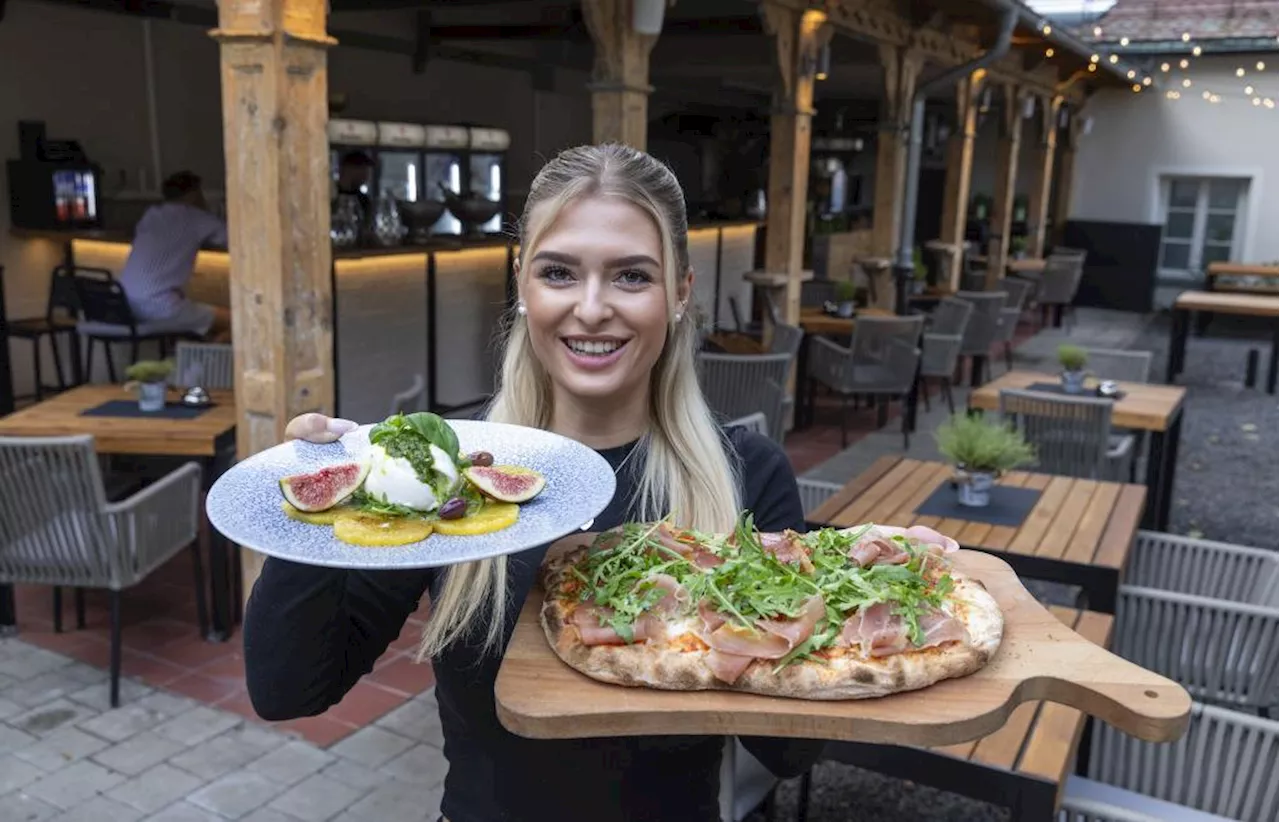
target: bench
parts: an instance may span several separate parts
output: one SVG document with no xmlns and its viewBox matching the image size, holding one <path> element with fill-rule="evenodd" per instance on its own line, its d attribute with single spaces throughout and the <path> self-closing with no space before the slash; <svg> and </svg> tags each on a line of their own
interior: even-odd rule
<svg viewBox="0 0 1280 822">
<path fill-rule="evenodd" d="M 1076 768 L 1078 750 L 1087 745 L 1087 716 L 1080 711 L 1053 702 L 1025 702 L 1013 711 L 1003 727 L 990 735 L 971 742 L 932 748 L 900 747 L 841 742 L 830 742 L 824 758 L 920 783 L 1012 809 L 1013 820 L 1052 820 L 1061 802 L 1064 784 Z M 1094 643 L 1106 647 L 1109 643 L 1114 617 L 1107 614 L 1054 606 L 1049 610 L 1066 625 Z M 807 775 L 800 790 L 807 795 L 810 780 Z M 807 804 L 802 796 L 801 809 Z"/>
</svg>

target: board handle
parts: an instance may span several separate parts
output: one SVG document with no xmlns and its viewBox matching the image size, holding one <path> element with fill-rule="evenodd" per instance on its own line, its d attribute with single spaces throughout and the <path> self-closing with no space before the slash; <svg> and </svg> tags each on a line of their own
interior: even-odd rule
<svg viewBox="0 0 1280 822">
<path fill-rule="evenodd" d="M 1181 685 L 1159 674 L 1141 667 L 1095 644 L 1055 620 L 1051 632 L 1055 634 L 1052 646 L 1030 660 L 1028 675 L 1018 688 L 1018 695 L 1028 700 L 1043 699 L 1069 706 L 1102 720 L 1124 732 L 1146 741 L 1165 742 L 1177 739 L 1184 733 L 1188 724 L 1192 705 L 1191 697 Z"/>
</svg>

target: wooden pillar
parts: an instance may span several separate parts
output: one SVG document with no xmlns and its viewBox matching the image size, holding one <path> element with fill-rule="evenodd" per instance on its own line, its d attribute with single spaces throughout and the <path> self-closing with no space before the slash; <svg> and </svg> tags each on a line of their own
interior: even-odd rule
<svg viewBox="0 0 1280 822">
<path fill-rule="evenodd" d="M 1004 275 L 1008 254 L 1018 163 L 1021 145 L 1022 115 L 1019 90 L 1013 84 L 1003 84 L 1004 102 L 999 123 L 1000 131 L 997 153 L 996 182 L 990 221 L 991 236 L 988 251 L 988 268 L 986 276 L 986 287 L 989 291 Z"/>
<path fill-rule="evenodd" d="M 1074 180 L 1074 165 L 1076 157 L 1076 151 L 1084 117 L 1077 111 L 1072 111 L 1058 143 L 1058 154 L 1055 172 L 1054 188 L 1056 193 L 1053 211 L 1054 220 L 1053 243 L 1062 244 L 1066 225 L 1070 217 Z"/>
<path fill-rule="evenodd" d="M 310 410 L 333 414 L 334 383 L 331 260 L 329 229 L 329 149 L 327 137 L 327 49 L 335 42 L 326 35 L 326 0 L 220 0 L 218 29 L 211 33 L 220 44 L 230 265 L 230 298 L 235 356 L 238 455 L 242 458 L 281 442 L 288 419 Z M 260 569 L 262 556 L 246 550 L 243 559 L 245 593 L 249 593 Z"/>
<path fill-rule="evenodd" d="M 877 145 L 872 236 L 872 254 L 879 257 L 892 258 L 896 250 L 904 194 L 912 100 L 924 59 L 919 53 L 900 46 L 880 44 L 880 56 L 883 69 L 884 95 Z"/>
<path fill-rule="evenodd" d="M 1037 145 L 1032 179 L 1029 186 L 1028 209 L 1028 225 L 1029 233 L 1028 254 L 1032 257 L 1042 257 L 1044 253 L 1057 142 L 1057 117 L 1064 99 L 1060 95 L 1056 95 L 1038 102 L 1040 114 L 1040 133 Z"/>
<path fill-rule="evenodd" d="M 804 11 L 764 2 L 760 7 L 766 30 L 773 38 L 778 74 L 773 97 L 773 113 L 771 119 L 765 248 L 765 269 L 770 272 L 785 272 L 788 276 L 784 305 L 780 307 L 786 323 L 799 323 L 801 284 L 806 223 L 807 184 L 809 172 L 814 79 L 818 51 L 832 34 L 822 11 Z"/>
<path fill-rule="evenodd" d="M 978 101 L 986 71 L 978 69 L 956 87 L 956 127 L 948 142 L 942 220 L 941 240 L 962 250 L 965 240 L 974 146 L 977 130 Z M 949 275 L 952 290 L 959 290 L 963 253 L 953 255 Z"/>
<path fill-rule="evenodd" d="M 593 75 L 589 88 L 592 94 L 593 136 L 594 143 L 617 142 L 642 150 L 646 149 L 648 124 L 647 105 L 652 88 L 649 84 L 649 56 L 658 36 L 635 33 L 632 26 L 632 7 L 634 0 L 582 0 L 583 16 L 595 46 Z"/>
</svg>

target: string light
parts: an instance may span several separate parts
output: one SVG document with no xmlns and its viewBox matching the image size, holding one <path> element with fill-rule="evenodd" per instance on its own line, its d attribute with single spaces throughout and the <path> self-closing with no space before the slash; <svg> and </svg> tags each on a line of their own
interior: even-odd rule
<svg viewBox="0 0 1280 822">
<path fill-rule="evenodd" d="M 1265 70 L 1265 62 L 1259 61 L 1256 65 L 1256 69 L 1261 72 Z"/>
<path fill-rule="evenodd" d="M 1122 37 L 1119 42 L 1122 47 L 1130 45 L 1130 38 L 1126 37 Z"/>
<path fill-rule="evenodd" d="M 1210 96 L 1210 102 L 1215 104 L 1221 101 L 1221 97 L 1215 94 Z"/>
<path fill-rule="evenodd" d="M 1202 93 L 1202 98 L 1206 100 L 1210 100 L 1212 95 L 1210 91 L 1206 90 Z"/>
<path fill-rule="evenodd" d="M 1181 93 L 1175 90 L 1171 90 L 1166 93 L 1166 98 L 1174 100 L 1180 99 Z"/>
<path fill-rule="evenodd" d="M 1252 104 L 1256 107 L 1262 105 L 1262 100 L 1258 97 L 1252 97 Z"/>
<path fill-rule="evenodd" d="M 1051 58 L 1055 55 L 1055 50 L 1051 47 L 1046 49 L 1045 54 L 1046 58 Z"/>
<path fill-rule="evenodd" d="M 1094 26 L 1093 33 L 1095 37 L 1101 37 L 1103 31 L 1100 26 Z"/>
<path fill-rule="evenodd" d="M 1191 78 L 1184 78 L 1181 85 L 1185 88 L 1191 87 L 1192 83 Z"/>
<path fill-rule="evenodd" d="M 1136 71 L 1131 69 L 1127 73 L 1127 78 L 1130 79 L 1134 79 L 1136 76 Z"/>
<path fill-rule="evenodd" d="M 1198 45 L 1193 48 L 1192 52 L 1193 56 L 1199 57 L 1202 53 L 1202 47 Z"/>
<path fill-rule="evenodd" d="M 1254 87 L 1248 84 L 1244 89 L 1244 93 L 1247 95 L 1252 95 L 1254 92 Z"/>
<path fill-rule="evenodd" d="M 1046 36 L 1050 35 L 1052 31 L 1052 27 L 1046 23 L 1042 29 L 1043 34 Z"/>
<path fill-rule="evenodd" d="M 1152 78 L 1149 76 L 1144 76 L 1141 83 L 1145 86 L 1150 86 L 1152 83 Z"/>
<path fill-rule="evenodd" d="M 1143 87 L 1139 84 L 1135 83 L 1132 87 L 1132 90 L 1136 93 L 1141 92 L 1142 88 Z"/>
<path fill-rule="evenodd" d="M 1161 64 L 1160 71 L 1167 73 L 1170 69 L 1170 64 L 1166 62 Z"/>
<path fill-rule="evenodd" d="M 1270 98 L 1264 98 L 1263 102 L 1266 108 L 1271 109 L 1275 107 L 1274 101 Z"/>
<path fill-rule="evenodd" d="M 1096 72 L 1097 68 L 1096 64 L 1091 63 L 1088 67 L 1088 71 L 1091 72 Z"/>
<path fill-rule="evenodd" d="M 1189 66 L 1189 60 L 1185 59 L 1180 59 L 1179 66 L 1182 69 L 1187 69 Z"/>
<path fill-rule="evenodd" d="M 1118 55 L 1113 54 L 1109 56 L 1109 61 L 1113 64 L 1118 63 L 1119 59 Z"/>
<path fill-rule="evenodd" d="M 1095 63 L 1099 62 L 1100 56 L 1096 53 L 1091 55 L 1090 59 L 1091 63 Z"/>
<path fill-rule="evenodd" d="M 1244 77 L 1246 73 L 1244 67 L 1240 67 L 1236 69 L 1236 77 Z"/>
<path fill-rule="evenodd" d="M 1184 32 L 1181 36 L 1181 40 L 1184 42 L 1189 42 L 1191 38 L 1191 34 Z"/>
</svg>

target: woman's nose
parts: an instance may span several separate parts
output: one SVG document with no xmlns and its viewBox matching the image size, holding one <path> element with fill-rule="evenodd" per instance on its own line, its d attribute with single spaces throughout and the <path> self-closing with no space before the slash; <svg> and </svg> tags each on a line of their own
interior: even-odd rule
<svg viewBox="0 0 1280 822">
<path fill-rule="evenodd" d="M 608 292 L 604 284 L 597 277 L 589 277 L 586 282 L 586 287 L 580 291 L 580 298 L 575 307 L 575 317 L 585 325 L 596 325 L 608 320 L 612 315 L 612 307 L 609 302 Z"/>
</svg>

